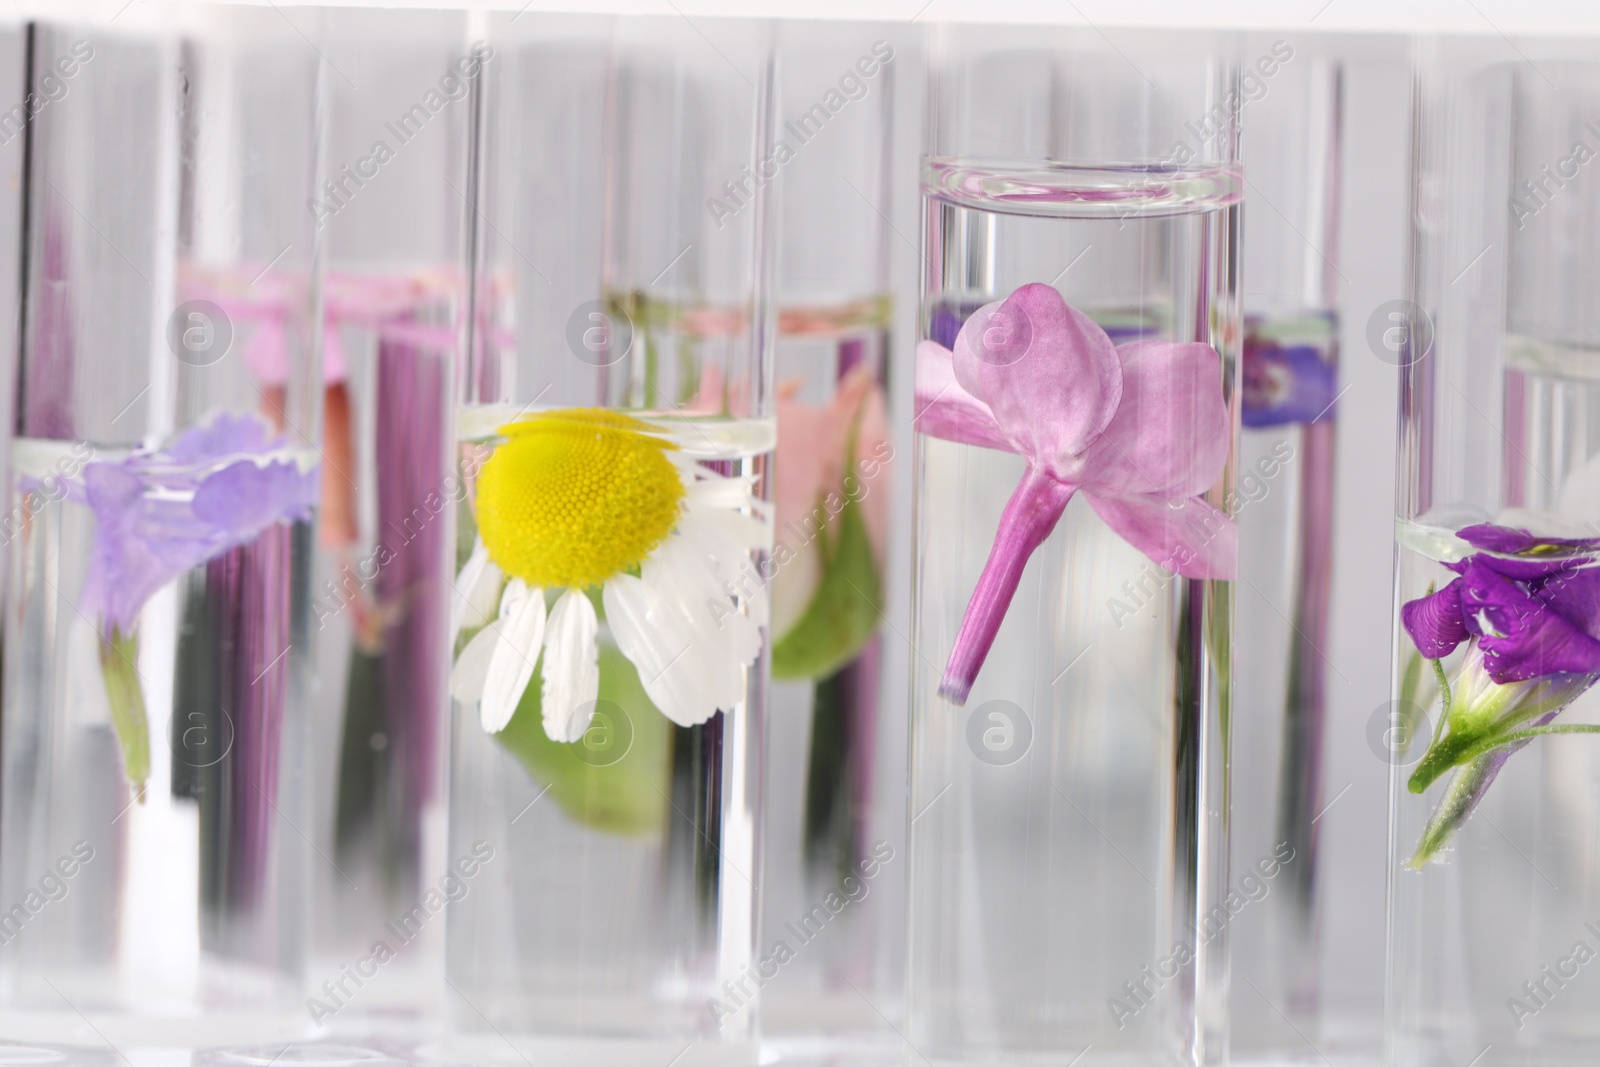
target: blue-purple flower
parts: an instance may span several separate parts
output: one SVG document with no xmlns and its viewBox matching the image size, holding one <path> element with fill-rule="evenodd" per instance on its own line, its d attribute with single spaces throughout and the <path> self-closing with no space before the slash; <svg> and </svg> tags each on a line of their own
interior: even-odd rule
<svg viewBox="0 0 1600 1067">
<path fill-rule="evenodd" d="M 137 452 L 119 461 L 97 461 L 86 464 L 82 473 L 82 495 L 97 521 L 85 598 L 107 627 L 128 632 L 146 601 L 169 581 L 232 547 L 249 542 L 278 521 L 308 520 L 319 489 L 319 468 L 306 468 L 283 452 L 283 440 L 274 440 L 271 429 L 256 416 L 223 414 L 184 433 L 165 449 Z"/>
<path fill-rule="evenodd" d="M 1476 639 L 1489 677 L 1498 684 L 1536 679 L 1556 674 L 1600 672 L 1600 570 L 1590 566 L 1596 557 L 1581 554 L 1600 547 L 1600 541 L 1540 539 L 1524 531 L 1485 524 L 1462 529 L 1457 536 L 1481 551 L 1445 566 L 1459 575 L 1440 590 L 1402 606 L 1402 622 L 1418 649 L 1429 659 L 1443 658 L 1465 641 Z"/>
<path fill-rule="evenodd" d="M 250 542 L 276 523 L 308 519 L 319 492 L 319 467 L 294 459 L 268 425 L 256 416 L 223 414 L 182 434 L 165 449 L 138 451 L 120 460 L 87 462 L 77 483 L 69 487 L 69 497 L 88 506 L 96 520 L 83 607 L 99 620 L 102 673 L 129 780 L 140 792 L 149 769 L 149 739 L 142 692 L 136 668 L 138 615 L 149 598 L 171 580 L 231 549 Z"/>
<path fill-rule="evenodd" d="M 1600 555 L 1600 539 L 1543 538 L 1524 530 L 1481 523 L 1456 534 L 1477 552 L 1444 566 L 1459 575 L 1443 587 L 1401 607 L 1402 624 L 1421 655 L 1434 663 L 1443 705 L 1441 726 L 1408 783 L 1411 792 L 1421 793 L 1450 769 L 1460 767 L 1428 824 L 1410 865 L 1419 868 L 1434 858 L 1472 812 L 1511 754 L 1540 734 L 1600 732 L 1600 726 L 1551 724 L 1560 711 L 1600 679 L 1600 568 L 1593 566 Z M 1455 677 L 1454 694 L 1440 661 L 1465 644 L 1467 653 Z"/>
<path fill-rule="evenodd" d="M 1333 418 L 1332 408 L 1337 396 L 1337 368 L 1326 360 L 1319 348 L 1309 345 L 1283 345 L 1252 332 L 1247 334 L 1243 347 L 1242 372 L 1242 424 L 1249 428 L 1327 421 Z"/>
</svg>

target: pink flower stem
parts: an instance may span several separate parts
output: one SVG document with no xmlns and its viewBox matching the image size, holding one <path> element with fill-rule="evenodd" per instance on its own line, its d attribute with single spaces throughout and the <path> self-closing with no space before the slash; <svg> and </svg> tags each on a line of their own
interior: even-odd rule
<svg viewBox="0 0 1600 1067">
<path fill-rule="evenodd" d="M 958 706 L 963 705 L 995 639 L 1031 555 L 1052 532 L 1077 488 L 1029 466 L 1003 513 L 993 548 L 968 606 L 938 693 Z"/>
</svg>

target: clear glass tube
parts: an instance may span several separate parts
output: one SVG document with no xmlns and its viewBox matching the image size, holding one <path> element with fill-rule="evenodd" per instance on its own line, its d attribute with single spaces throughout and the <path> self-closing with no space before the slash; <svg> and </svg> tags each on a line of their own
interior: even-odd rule
<svg viewBox="0 0 1600 1067">
<path fill-rule="evenodd" d="M 158 32 L 138 29 L 139 15 L 118 26 L 35 24 L 28 28 L 28 99 L 38 107 L 24 130 L 22 313 L 9 501 L 0 827 L 0 1003 L 7 1037 L 43 1042 L 80 1040 L 85 1019 L 104 1042 L 171 1046 L 274 1039 L 300 1032 L 306 948 L 309 800 L 305 761 L 310 675 L 308 571 L 321 468 L 313 276 L 317 239 L 305 206 L 317 173 L 317 58 L 272 11 L 200 10 Z M 245 310 L 260 286 L 272 290 L 279 328 L 267 330 Z"/>
<path fill-rule="evenodd" d="M 1232 867 L 1256 898 L 1234 923 L 1232 948 L 1235 989 L 1232 1036 L 1235 1057 L 1269 1058 L 1319 1039 L 1321 995 L 1319 822 L 1325 805 L 1328 647 L 1332 574 L 1337 373 L 1338 217 L 1342 75 L 1339 61 L 1278 36 L 1252 35 L 1245 48 L 1243 151 L 1248 196 L 1256 204 L 1245 219 L 1242 269 L 1245 313 L 1239 477 L 1241 547 L 1237 635 L 1241 667 L 1235 701 Z M 1282 866 L 1272 880 L 1264 878 L 1262 864 Z"/>
<path fill-rule="evenodd" d="M 467 148 L 474 128 L 474 88 L 494 54 L 471 36 L 463 12 L 329 12 L 308 25 L 329 65 L 325 181 L 308 207 L 325 237 L 323 435 L 329 486 L 313 576 L 312 616 L 320 672 L 313 740 L 317 846 L 326 860 L 313 863 L 314 946 L 306 1011 L 318 1034 L 370 1032 L 393 1039 L 397 1018 L 416 1025 L 439 1014 L 446 902 L 473 888 L 446 853 L 447 629 L 452 597 L 447 578 L 454 514 L 465 494 L 456 469 L 452 422 L 466 323 Z M 380 944 L 393 958 L 373 959 Z"/>
<path fill-rule="evenodd" d="M 772 40 L 767 24 L 737 20 L 563 18 L 530 14 L 492 19 L 479 140 L 471 159 L 475 254 L 472 338 L 457 436 L 466 503 L 458 512 L 456 589 L 463 596 L 452 676 L 450 855 L 473 853 L 481 866 L 470 893 L 453 906 L 446 947 L 452 1049 L 502 1055 L 508 1039 L 524 1054 L 582 1046 L 649 1063 L 753 1055 L 762 735 L 768 672 L 764 579 L 772 535 L 767 476 L 775 439 L 765 217 L 770 179 Z M 504 685 L 491 658 L 496 654 L 520 676 Z M 561 515 L 577 515 L 575 541 L 562 541 Z M 545 603 L 550 600 L 542 647 L 532 638 Z M 562 471 L 594 489 L 577 497 Z"/>
<path fill-rule="evenodd" d="M 896 463 L 887 417 L 892 302 L 889 283 L 890 155 L 895 82 L 906 69 L 904 34 L 875 23 L 783 23 L 778 50 L 780 88 L 775 151 L 785 160 L 776 183 L 778 448 L 775 467 L 776 539 L 788 559 L 772 573 L 773 682 L 768 715 L 761 954 L 794 953 L 762 990 L 762 1033 L 782 1051 L 895 1041 L 903 963 L 904 798 L 891 784 L 904 779 L 905 706 L 891 702 L 883 632 L 892 568 L 904 565 L 904 556 L 887 550 L 896 540 L 889 506 L 904 462 Z"/>
<path fill-rule="evenodd" d="M 26 142 L 20 122 L 13 116 L 10 125 L 0 123 L 0 172 L 8 192 L 0 201 L 0 247 L 21 248 L 22 201 L 24 153 Z M 23 21 L 0 25 L 0 73 L 10 85 L 22 86 L 26 79 L 28 48 L 28 26 Z M 0 314 L 4 321 L 17 321 L 20 304 L 20 256 L 0 257 Z M 13 329 L 0 344 L 0 367 L 5 367 L 6 381 L 14 371 L 19 340 Z M 15 401 L 14 390 L 0 390 L 0 424 L 10 426 Z M 0 461 L 9 462 L 10 434 L 0 437 Z M 0 590 L 4 582 L 4 569 L 0 567 Z"/>
<path fill-rule="evenodd" d="M 1411 306 L 1398 309 L 1385 340 L 1401 367 L 1394 729 L 1391 748 L 1387 1062 L 1398 1065 L 1554 1065 L 1593 1060 L 1600 1048 L 1596 990 L 1580 973 L 1600 944 L 1592 923 L 1600 910 L 1600 857 L 1595 848 L 1600 755 L 1591 738 L 1562 734 L 1596 730 L 1595 667 L 1548 642 L 1557 629 L 1584 651 L 1593 640 L 1593 545 L 1600 513 L 1597 375 L 1600 321 L 1592 295 L 1600 278 L 1600 199 L 1589 171 L 1600 143 L 1600 53 L 1590 41 L 1431 38 L 1420 42 L 1412 167 Z"/>
<path fill-rule="evenodd" d="M 907 1040 L 933 1062 L 980 1061 L 1222 1063 L 1226 1041 L 1228 720 L 1234 551 L 1231 496 L 1240 328 L 1237 276 L 1239 74 L 1232 37 L 1056 31 L 1017 33 L 964 26 L 932 30 L 929 132 L 923 166 L 925 272 L 917 368 L 909 962 Z M 1186 467 L 1183 478 L 1104 473 L 1100 458 L 1124 447 Z M 1142 532 L 1109 499 L 1159 488 Z M 1172 380 L 1182 362 L 1190 375 L 1159 400 L 1140 383 Z M 994 639 L 976 672 L 970 663 L 975 634 Z M 1164 427 L 1155 437 L 1121 438 L 1134 425 Z M 1008 580 L 1018 585 L 1008 606 L 991 598 Z"/>
</svg>

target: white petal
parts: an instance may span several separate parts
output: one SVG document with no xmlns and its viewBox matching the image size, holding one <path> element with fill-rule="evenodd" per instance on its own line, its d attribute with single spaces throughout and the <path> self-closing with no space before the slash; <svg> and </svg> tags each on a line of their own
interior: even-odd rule
<svg viewBox="0 0 1600 1067">
<path fill-rule="evenodd" d="M 732 709 L 745 698 L 746 666 L 760 653 L 760 630 L 735 609 L 717 582 L 712 563 L 704 552 L 682 536 L 669 539 L 641 568 L 641 577 L 619 576 L 605 584 L 607 616 L 620 650 L 635 664 L 647 694 L 663 713 L 683 726 L 703 722 L 719 710 Z"/>
<path fill-rule="evenodd" d="M 576 589 L 570 589 L 556 601 L 549 617 L 542 678 L 542 719 L 547 736 L 557 742 L 573 742 L 582 738 L 594 714 L 599 684 L 597 635 L 598 623 L 595 611 L 588 597 Z"/>
<path fill-rule="evenodd" d="M 503 575 L 499 567 L 491 561 L 484 543 L 479 539 L 456 579 L 450 619 L 449 646 L 453 648 L 461 630 L 481 627 L 494 618 L 497 598 L 500 594 Z"/>
<path fill-rule="evenodd" d="M 543 590 L 529 589 L 521 579 L 513 579 L 507 586 L 500 605 L 500 618 L 492 626 L 501 632 L 489 662 L 480 705 L 480 715 L 483 727 L 489 733 L 499 732 L 508 724 L 532 676 L 544 636 L 546 617 Z"/>
<path fill-rule="evenodd" d="M 691 647 L 682 659 L 665 669 L 668 675 L 680 675 L 697 690 L 694 700 L 712 708 L 729 709 L 746 699 L 747 667 L 757 658 L 763 644 L 757 619 L 738 610 L 725 593 L 722 575 L 733 563 L 749 558 L 713 531 L 686 525 L 684 536 L 672 540 L 640 570 L 647 594 L 684 608 L 684 623 Z M 759 619 L 766 620 L 765 590 L 758 584 L 740 597 L 759 611 Z"/>
<path fill-rule="evenodd" d="M 718 528 L 747 550 L 757 549 L 770 550 L 772 544 L 771 503 L 754 498 L 746 479 L 724 477 L 700 468 L 694 481 L 686 479 L 686 508 L 695 519 Z"/>
<path fill-rule="evenodd" d="M 723 475 L 695 461 L 687 460 L 679 469 L 690 495 L 722 501 L 727 506 L 737 507 L 752 498 L 750 478 L 737 475 Z"/>
<path fill-rule="evenodd" d="M 636 667 L 642 683 L 648 683 L 670 659 L 672 653 L 663 653 L 660 629 L 661 619 L 651 619 L 649 611 L 650 606 L 640 579 L 631 575 L 619 574 L 605 581 L 602 592 L 602 600 L 610 629 L 619 649 Z"/>
<path fill-rule="evenodd" d="M 694 520 L 717 529 L 745 550 L 772 551 L 774 532 L 769 524 L 751 515 L 690 504 L 687 509 Z"/>
<path fill-rule="evenodd" d="M 653 703 L 672 721 L 685 726 L 705 721 L 715 712 L 678 667 L 689 651 L 690 641 L 678 620 L 668 620 L 663 602 L 649 593 L 643 580 L 629 575 L 618 575 L 605 582 L 603 597 L 608 622 L 619 649 L 635 666 L 642 686 Z"/>
<path fill-rule="evenodd" d="M 694 521 L 691 517 L 680 525 L 682 540 L 698 551 L 724 595 L 731 589 L 743 605 L 745 612 L 764 623 L 769 614 L 767 583 L 746 548 L 731 538 L 721 528 Z"/>
<path fill-rule="evenodd" d="M 459 705 L 468 706 L 478 702 L 482 696 L 491 656 L 500 639 L 499 627 L 494 624 L 480 629 L 461 651 L 452 668 L 450 679 L 450 695 Z"/>
</svg>

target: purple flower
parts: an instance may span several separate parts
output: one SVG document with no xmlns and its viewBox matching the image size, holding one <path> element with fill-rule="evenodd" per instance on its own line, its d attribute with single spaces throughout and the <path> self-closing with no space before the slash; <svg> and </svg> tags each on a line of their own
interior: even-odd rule
<svg viewBox="0 0 1600 1067">
<path fill-rule="evenodd" d="M 1443 588 L 1402 605 L 1402 623 L 1421 655 L 1435 662 L 1447 732 L 1438 734 L 1408 781 L 1410 792 L 1421 794 L 1444 773 L 1458 769 L 1428 822 L 1409 866 L 1419 869 L 1436 858 L 1473 812 L 1512 754 L 1544 734 L 1600 732 L 1600 726 L 1552 723 L 1562 710 L 1600 678 L 1600 568 L 1590 567 L 1600 540 L 1542 538 L 1524 530 L 1484 524 L 1463 529 L 1457 536 L 1480 551 L 1445 566 L 1459 575 Z M 1453 698 L 1441 661 L 1465 643 L 1468 651 L 1456 676 Z"/>
<path fill-rule="evenodd" d="M 1402 622 L 1417 648 L 1426 659 L 1442 659 L 1470 637 L 1462 613 L 1459 581 L 1453 580 L 1441 590 L 1405 604 L 1402 608 Z"/>
<path fill-rule="evenodd" d="M 928 329 L 928 338 L 945 349 L 952 349 L 962 326 L 969 315 L 976 310 L 976 306 L 962 305 L 958 307 L 943 305 L 938 307 L 932 312 Z"/>
<path fill-rule="evenodd" d="M 1313 346 L 1280 346 L 1253 333 L 1248 333 L 1243 348 L 1242 373 L 1242 424 L 1247 427 L 1256 428 L 1293 423 L 1311 423 L 1333 418 L 1332 407 L 1337 395 L 1337 368 L 1324 360 L 1321 352 Z"/>
<path fill-rule="evenodd" d="M 1600 672 L 1600 570 L 1586 566 L 1593 558 L 1575 555 L 1600 542 L 1539 538 L 1525 531 L 1484 524 L 1462 530 L 1458 536 L 1483 551 L 1446 566 L 1460 575 L 1438 591 L 1403 605 L 1401 622 L 1419 651 L 1430 660 L 1448 656 L 1459 644 L 1476 637 L 1488 675 L 1498 685 L 1568 673 L 1585 674 Z M 1518 558 L 1503 558 L 1489 552 L 1515 554 Z"/>
<path fill-rule="evenodd" d="M 1567 539 L 1537 536 L 1527 531 L 1485 523 L 1463 528 L 1456 536 L 1482 551 L 1510 555 L 1533 557 L 1574 557 L 1600 548 L 1600 538 L 1584 539 Z M 1590 562 L 1567 558 L 1566 563 Z"/>
<path fill-rule="evenodd" d="M 272 439 L 270 428 L 256 416 L 223 414 L 182 434 L 167 449 L 138 452 L 120 461 L 95 461 L 84 465 L 79 490 L 97 520 L 85 597 L 106 626 L 127 634 L 145 602 L 167 582 L 234 546 L 248 543 L 277 522 L 308 519 L 319 490 L 319 468 L 302 469 L 299 463 L 281 453 L 282 441 Z"/>
</svg>

